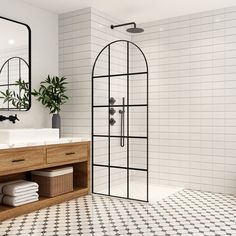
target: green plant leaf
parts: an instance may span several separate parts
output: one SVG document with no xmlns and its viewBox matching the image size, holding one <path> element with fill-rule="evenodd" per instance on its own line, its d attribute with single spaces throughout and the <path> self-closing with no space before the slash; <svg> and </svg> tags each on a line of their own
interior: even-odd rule
<svg viewBox="0 0 236 236">
<path fill-rule="evenodd" d="M 19 92 L 17 94 L 16 91 L 11 91 L 8 89 L 4 92 L 2 91 L 0 92 L 2 96 L 1 95 L 0 99 L 3 99 L 3 103 L 9 102 L 7 103 L 9 103 L 14 107 L 20 110 L 23 109 L 28 109 L 29 105 L 29 84 L 20 78 L 18 79 L 20 80 L 15 81 L 16 86 L 20 87 L 19 88 Z"/>
<path fill-rule="evenodd" d="M 38 90 L 34 90 L 31 94 L 36 97 L 38 101 L 42 103 L 46 108 L 48 108 L 50 113 L 55 113 L 60 111 L 61 109 L 61 105 L 65 104 L 69 98 L 64 94 L 67 90 L 66 85 L 68 84 L 65 77 L 60 77 L 56 76 L 50 77 L 50 75 L 48 75 L 46 79 L 40 83 L 40 86 Z"/>
</svg>

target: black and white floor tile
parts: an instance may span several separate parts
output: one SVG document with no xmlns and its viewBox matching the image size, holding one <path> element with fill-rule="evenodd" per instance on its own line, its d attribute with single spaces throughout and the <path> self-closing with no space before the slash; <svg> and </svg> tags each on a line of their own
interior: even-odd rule
<svg viewBox="0 0 236 236">
<path fill-rule="evenodd" d="M 220 236 L 229 235 L 236 236 L 236 197 L 197 191 L 183 190 L 163 200 L 153 204 L 107 197 L 98 195 L 90 195 L 41 210 L 39 211 L 0 223 L 0 236 L 6 236 L 10 235 L 19 236 L 25 236 L 30 235 L 41 236 L 65 236 L 69 235 L 96 236 L 123 236 L 127 235 L 162 236 L 179 236 L 177 235 L 187 236 L 191 235 L 198 236 Z"/>
</svg>

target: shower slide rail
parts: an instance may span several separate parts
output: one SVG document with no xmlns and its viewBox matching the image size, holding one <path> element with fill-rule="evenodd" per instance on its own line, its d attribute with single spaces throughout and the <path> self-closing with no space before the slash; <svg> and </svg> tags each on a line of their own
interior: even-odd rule
<svg viewBox="0 0 236 236">
<path fill-rule="evenodd" d="M 125 99 L 123 96 L 122 101 L 122 110 L 119 110 L 119 112 L 121 115 L 121 133 L 120 142 L 120 146 L 123 147 L 125 146 L 125 137 L 124 139 L 125 131 L 125 116 L 124 118 L 125 109 L 124 105 L 125 103 Z"/>
</svg>

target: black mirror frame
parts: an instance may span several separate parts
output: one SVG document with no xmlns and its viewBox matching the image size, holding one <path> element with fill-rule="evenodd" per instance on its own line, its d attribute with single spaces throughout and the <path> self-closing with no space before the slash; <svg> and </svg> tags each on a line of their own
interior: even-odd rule
<svg viewBox="0 0 236 236">
<path fill-rule="evenodd" d="M 14 20 L 4 17 L 0 16 L 0 20 L 1 19 L 13 22 L 14 23 L 20 24 L 24 26 L 28 29 L 28 57 L 29 73 L 28 72 L 29 80 L 29 105 L 27 109 L 25 110 L 17 110 L 11 109 L 7 108 L 9 109 L 4 109 L 0 108 L 0 111 L 11 111 L 13 110 L 18 112 L 23 111 L 25 112 L 26 111 L 30 110 L 31 106 L 31 99 L 32 101 L 31 96 L 31 30 L 30 26 L 24 23 Z"/>
</svg>

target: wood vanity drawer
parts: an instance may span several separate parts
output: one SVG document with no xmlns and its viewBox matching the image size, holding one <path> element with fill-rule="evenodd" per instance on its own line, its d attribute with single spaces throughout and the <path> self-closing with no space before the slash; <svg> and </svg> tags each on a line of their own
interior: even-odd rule
<svg viewBox="0 0 236 236">
<path fill-rule="evenodd" d="M 40 165 L 45 164 L 45 150 L 42 148 L 35 148 L 31 150 L 13 150 L 7 151 L 0 153 L 0 171 L 7 171 L 21 169 Z"/>
<path fill-rule="evenodd" d="M 87 160 L 88 156 L 88 145 L 86 144 L 65 144 L 67 145 L 63 145 L 55 147 L 47 148 L 47 162 L 48 164 L 62 162 L 67 162 L 81 160 L 81 161 L 86 160 Z"/>
</svg>

